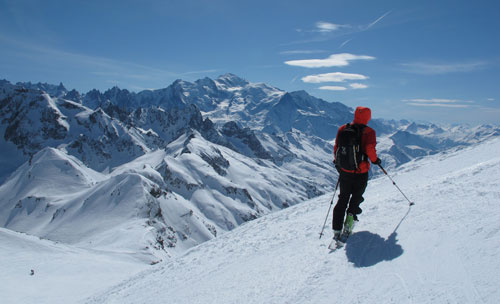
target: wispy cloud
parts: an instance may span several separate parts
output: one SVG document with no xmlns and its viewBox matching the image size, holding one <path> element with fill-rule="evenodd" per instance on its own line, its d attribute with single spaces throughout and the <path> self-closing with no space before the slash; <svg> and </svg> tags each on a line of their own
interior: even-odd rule
<svg viewBox="0 0 500 304">
<path fill-rule="evenodd" d="M 323 86 L 319 87 L 320 90 L 324 90 L 337 91 L 342 91 L 347 90 L 347 88 L 342 86 Z"/>
<path fill-rule="evenodd" d="M 344 86 L 322 86 L 318 88 L 321 90 L 339 91 L 343 91 L 348 90 L 348 88 Z M 364 84 L 356 83 L 352 83 L 348 86 L 352 89 L 363 89 L 368 88 L 368 86 Z"/>
<path fill-rule="evenodd" d="M 309 68 L 334 67 L 338 67 L 345 66 L 349 65 L 351 61 L 358 60 L 371 60 L 375 59 L 375 57 L 363 55 L 357 55 L 346 53 L 342 53 L 340 54 L 333 54 L 327 58 L 323 59 L 313 59 L 297 60 L 285 61 L 285 64 L 293 66 L 297 66 Z"/>
<path fill-rule="evenodd" d="M 370 23 L 350 24 L 339 24 L 322 21 L 317 21 L 314 26 L 307 29 L 295 29 L 297 33 L 301 34 L 303 40 L 298 40 L 283 44 L 288 46 L 293 45 L 321 42 L 337 38 L 341 36 L 352 35 L 372 29 L 376 25 L 393 12 L 391 10 L 386 12 Z M 340 48 L 346 45 L 351 40 L 346 40 L 340 47 Z"/>
<path fill-rule="evenodd" d="M 326 33 L 338 30 L 342 28 L 347 28 L 351 26 L 347 25 L 343 25 L 335 24 L 327 22 L 320 21 L 316 23 L 316 31 L 323 33 Z"/>
<path fill-rule="evenodd" d="M 462 72 L 469 72 L 481 69 L 487 67 L 488 63 L 484 61 L 473 61 L 475 62 L 457 63 L 444 63 L 440 64 L 419 62 L 409 63 L 405 63 L 401 64 L 406 72 L 421 74 L 431 75 L 436 74 L 444 74 Z"/>
<path fill-rule="evenodd" d="M 454 104 L 434 104 L 430 103 L 426 104 L 418 103 L 408 103 L 408 105 L 423 107 L 435 107 L 454 108 L 468 108 L 469 106 L 470 105 Z"/>
<path fill-rule="evenodd" d="M 455 99 L 444 99 L 440 98 L 424 99 L 418 99 L 407 99 L 403 100 L 408 105 L 422 107 L 434 107 L 457 108 L 469 108 L 474 101 L 462 101 Z"/>
<path fill-rule="evenodd" d="M 427 103 L 455 103 L 459 101 L 455 99 L 442 99 L 436 98 L 428 99 L 424 99 L 418 98 L 420 99 L 406 99 L 402 101 L 408 102 L 412 102 Z"/>
<path fill-rule="evenodd" d="M 289 50 L 287 51 L 281 51 L 280 54 L 283 55 L 299 55 L 306 54 L 304 55 L 311 54 L 315 54 L 328 52 L 325 50 Z"/>
<path fill-rule="evenodd" d="M 0 35 L 0 42 L 13 47 L 18 50 L 17 56 L 24 57 L 29 61 L 48 65 L 53 67 L 62 65 L 75 67 L 81 70 L 81 66 L 85 68 L 89 74 L 97 75 L 107 77 L 115 77 L 123 79 L 139 79 L 146 80 L 157 79 L 161 77 L 179 77 L 183 74 L 176 73 L 158 68 L 131 62 L 121 61 L 109 58 L 96 56 L 92 56 L 80 53 L 68 51 L 38 44 L 28 41 Z M 109 81 L 115 81 L 110 79 Z"/>
<path fill-rule="evenodd" d="M 352 39 L 353 38 L 349 39 L 343 42 L 339 47 L 340 48 L 341 48 L 348 44 Z"/>
<path fill-rule="evenodd" d="M 201 74 L 203 74 L 214 73 L 218 71 L 217 69 L 210 69 L 208 70 L 191 71 L 182 73 L 184 75 Z"/>
<path fill-rule="evenodd" d="M 297 29 L 296 31 L 300 33 L 320 33 L 324 34 L 329 33 L 343 29 L 352 27 L 350 26 L 352 25 L 344 24 L 337 24 L 329 22 L 322 21 L 318 21 L 317 23 L 316 21 L 314 28 L 306 29 Z"/>
<path fill-rule="evenodd" d="M 337 72 L 320 74 L 313 75 L 309 75 L 302 78 L 302 81 L 308 83 L 315 83 L 336 82 L 344 82 L 347 80 L 364 80 L 369 78 L 366 75 Z"/>
<path fill-rule="evenodd" d="M 393 11 L 389 11 L 387 12 L 381 16 L 371 23 L 366 26 L 363 30 L 365 30 L 369 29 L 379 22 L 392 12 Z"/>
</svg>

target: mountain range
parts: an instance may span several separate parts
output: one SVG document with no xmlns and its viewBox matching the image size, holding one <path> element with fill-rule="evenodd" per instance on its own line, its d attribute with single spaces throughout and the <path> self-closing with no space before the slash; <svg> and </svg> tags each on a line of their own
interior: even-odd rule
<svg viewBox="0 0 500 304">
<path fill-rule="evenodd" d="M 332 165 L 332 144 L 339 126 L 353 120 L 353 109 L 338 102 L 329 102 L 313 97 L 304 91 L 286 92 L 263 83 L 252 83 L 233 74 L 227 74 L 214 79 L 206 78 L 191 82 L 178 80 L 166 88 L 135 93 L 115 87 L 102 93 L 97 90 L 81 93 L 75 90 L 68 91 L 63 85 L 0 82 L 0 147 L 2 154 L 0 161 L 0 226 L 53 240 L 88 248 L 119 252 L 132 252 L 141 259 L 151 263 L 175 255 L 265 214 L 291 206 L 332 191 L 336 180 L 336 173 Z M 378 135 L 378 150 L 386 168 L 393 169 L 416 158 L 469 146 L 500 135 L 500 127 L 491 125 L 477 126 L 444 126 L 428 123 L 374 119 L 370 123 Z"/>
</svg>

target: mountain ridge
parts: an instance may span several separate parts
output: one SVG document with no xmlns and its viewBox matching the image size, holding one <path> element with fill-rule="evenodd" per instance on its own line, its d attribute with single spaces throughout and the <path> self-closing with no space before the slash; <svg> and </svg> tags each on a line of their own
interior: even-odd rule
<svg viewBox="0 0 500 304">
<path fill-rule="evenodd" d="M 167 258 L 268 213 L 283 209 L 331 191 L 336 179 L 336 173 L 331 162 L 334 136 L 338 126 L 353 119 L 352 109 L 339 103 L 330 103 L 312 96 L 304 91 L 288 92 L 260 83 L 252 83 L 232 74 L 225 74 L 214 80 L 206 78 L 191 82 L 177 80 L 167 88 L 135 93 L 115 87 L 103 93 L 93 89 L 85 94 L 45 84 L 23 86 L 5 81 L 0 82 L 0 145 L 3 164 L 0 179 L 1 226 L 60 240 L 108 250 L 138 250 L 152 256 L 154 260 Z M 495 126 L 483 126 L 471 129 L 462 126 L 450 127 L 373 119 L 371 124 L 379 134 L 378 150 L 386 168 L 392 169 L 418 158 L 449 149 L 459 149 L 500 135 L 500 129 Z M 84 236 L 70 230 L 67 223 L 84 223 L 80 220 L 88 217 L 90 206 L 105 213 L 95 224 L 94 233 L 84 227 Z M 112 210 L 117 210 L 124 224 L 118 228 L 133 231 L 132 241 L 127 241 L 127 235 L 119 233 L 109 221 L 115 217 Z M 88 185 L 74 179 L 76 175 L 83 176 L 83 172 L 100 178 Z M 31 182 L 35 180 L 52 180 L 61 189 L 55 189 Z M 40 157 L 45 159 L 47 171 L 35 170 Z M 56 163 L 70 163 L 73 171 L 64 171 Z M 128 193 L 121 184 L 136 192 L 117 198 L 116 193 Z M 73 189 L 79 196 L 55 194 Z M 105 235 L 120 235 L 116 241 L 109 241 Z M 61 170 L 62 179 L 53 175 L 54 170 Z M 31 184 L 39 194 L 35 195 L 29 190 Z M 89 201 L 101 202 L 98 207 Z M 14 183 L 20 188 L 13 192 Z M 48 88 L 50 94 L 40 89 Z"/>
</svg>

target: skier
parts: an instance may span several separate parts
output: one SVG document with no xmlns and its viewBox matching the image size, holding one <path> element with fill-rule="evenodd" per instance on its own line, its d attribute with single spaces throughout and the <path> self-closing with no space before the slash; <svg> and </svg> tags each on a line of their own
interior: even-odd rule
<svg viewBox="0 0 500 304">
<path fill-rule="evenodd" d="M 353 123 L 342 125 L 338 131 L 334 147 L 334 163 L 339 173 L 339 177 L 340 193 L 338 197 L 338 201 L 333 210 L 333 219 L 334 241 L 339 241 L 344 243 L 351 232 L 358 215 L 362 212 L 360 205 L 364 199 L 362 196 L 366 188 L 368 180 L 368 172 L 370 168 L 370 161 L 375 164 L 380 165 L 381 161 L 376 152 L 376 134 L 374 130 L 367 125 L 371 118 L 371 112 L 370 108 L 358 106 L 355 111 Z M 345 138 L 351 136 L 356 133 L 358 137 L 358 149 L 354 148 L 353 153 L 344 153 L 349 149 L 344 146 Z M 345 136 L 347 130 L 353 131 L 349 134 Z M 347 209 L 347 218 L 344 220 Z M 344 229 L 342 232 L 343 223 L 344 222 Z M 357 156 L 351 156 L 357 153 Z"/>
</svg>

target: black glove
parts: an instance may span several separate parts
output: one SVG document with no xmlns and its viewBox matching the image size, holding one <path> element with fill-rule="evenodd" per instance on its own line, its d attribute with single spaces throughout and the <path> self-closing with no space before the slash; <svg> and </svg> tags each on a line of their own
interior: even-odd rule
<svg viewBox="0 0 500 304">
<path fill-rule="evenodd" d="M 381 165 L 382 162 L 380 158 L 377 158 L 376 161 L 373 162 L 373 164 L 377 165 Z"/>
</svg>

